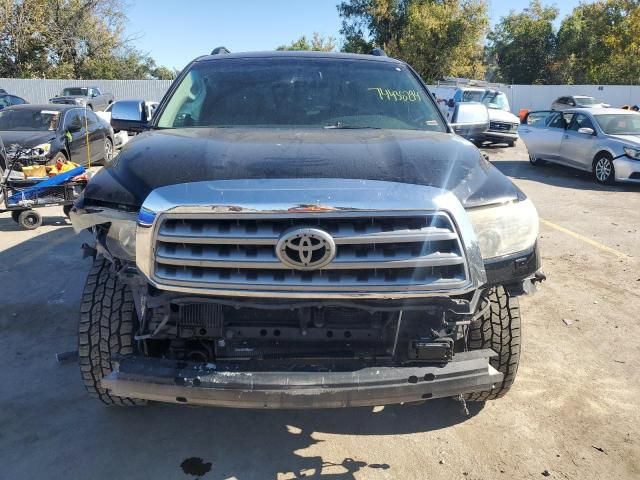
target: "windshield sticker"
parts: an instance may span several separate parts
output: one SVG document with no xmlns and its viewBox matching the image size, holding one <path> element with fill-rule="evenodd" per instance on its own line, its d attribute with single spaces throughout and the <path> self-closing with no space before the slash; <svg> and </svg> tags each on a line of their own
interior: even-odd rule
<svg viewBox="0 0 640 480">
<path fill-rule="evenodd" d="M 380 87 L 375 87 L 371 88 L 368 88 L 368 91 L 375 91 L 379 95 L 379 99 L 383 100 L 399 102 L 413 102 L 420 101 L 421 99 L 419 92 L 414 90 L 396 90 L 384 89 Z"/>
</svg>

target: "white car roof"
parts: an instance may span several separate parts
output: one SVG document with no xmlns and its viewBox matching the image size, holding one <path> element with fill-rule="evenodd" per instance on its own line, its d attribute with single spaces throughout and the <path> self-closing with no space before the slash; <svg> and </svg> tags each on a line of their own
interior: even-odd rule
<svg viewBox="0 0 640 480">
<path fill-rule="evenodd" d="M 640 113 L 635 111 L 616 108 L 606 108 L 599 107 L 595 108 L 574 108 L 565 110 L 563 113 L 583 113 L 587 112 L 593 115 L 604 114 L 629 114 L 631 115 Z"/>
</svg>

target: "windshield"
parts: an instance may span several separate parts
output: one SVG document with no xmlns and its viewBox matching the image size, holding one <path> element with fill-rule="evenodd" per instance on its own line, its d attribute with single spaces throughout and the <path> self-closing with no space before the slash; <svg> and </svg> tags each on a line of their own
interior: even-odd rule
<svg viewBox="0 0 640 480">
<path fill-rule="evenodd" d="M 463 91 L 462 98 L 462 102 L 481 102 L 483 101 L 484 91 L 478 90 L 465 90 L 467 91 Z"/>
<path fill-rule="evenodd" d="M 484 103 L 488 108 L 501 110 L 510 111 L 510 108 L 508 100 L 505 94 L 501 92 L 491 91 L 487 91 L 482 99 L 482 103 Z"/>
<path fill-rule="evenodd" d="M 574 97 L 574 99 L 576 103 L 576 105 L 581 106 L 592 105 L 597 103 L 594 97 Z"/>
<path fill-rule="evenodd" d="M 606 114 L 604 115 L 595 115 L 596 120 L 604 132 L 608 135 L 640 135 L 640 114 Z"/>
<path fill-rule="evenodd" d="M 0 110 L 0 131 L 51 131 L 57 129 L 60 116 L 60 112 L 56 111 L 21 109 L 12 110 L 10 109 Z"/>
<path fill-rule="evenodd" d="M 196 64 L 181 81 L 161 113 L 157 123 L 158 128 L 211 127 L 240 127 L 375 128 L 447 131 L 428 94 L 407 68 L 399 64 L 368 61 L 349 61 L 329 59 L 266 58 L 220 60 Z"/>
<path fill-rule="evenodd" d="M 64 88 L 62 92 L 61 96 L 87 96 L 88 94 L 88 89 L 86 88 Z"/>
</svg>

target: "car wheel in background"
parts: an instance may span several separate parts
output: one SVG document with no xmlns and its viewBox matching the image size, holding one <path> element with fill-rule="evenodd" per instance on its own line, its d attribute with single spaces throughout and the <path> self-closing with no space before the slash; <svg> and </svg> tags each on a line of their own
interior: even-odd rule
<svg viewBox="0 0 640 480">
<path fill-rule="evenodd" d="M 70 217 L 70 212 L 73 207 L 73 205 L 64 205 L 63 208 L 64 215 L 68 218 Z"/>
<path fill-rule="evenodd" d="M 42 223 L 42 218 L 39 213 L 33 210 L 25 210 L 20 213 L 18 217 L 18 221 L 19 225 L 28 230 L 32 230 L 38 228 Z"/>
<path fill-rule="evenodd" d="M 113 152 L 114 148 L 112 140 L 106 136 L 105 140 L 104 155 L 104 159 L 105 163 L 110 162 L 113 158 Z"/>
<path fill-rule="evenodd" d="M 597 155 L 593 162 L 593 174 L 596 181 L 603 184 L 613 184 L 615 181 L 615 170 L 612 157 L 607 153 L 603 153 L 598 155 Z"/>
<path fill-rule="evenodd" d="M 542 166 L 546 164 L 547 163 L 543 160 L 537 158 L 530 155 L 529 158 L 530 163 L 535 166 Z"/>
<path fill-rule="evenodd" d="M 510 147 L 514 147 L 515 145 L 515 141 L 507 141 L 507 146 Z"/>
</svg>

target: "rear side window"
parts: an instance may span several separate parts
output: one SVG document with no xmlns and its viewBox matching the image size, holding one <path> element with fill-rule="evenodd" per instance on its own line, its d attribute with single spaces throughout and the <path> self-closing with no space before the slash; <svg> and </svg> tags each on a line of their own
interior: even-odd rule
<svg viewBox="0 0 640 480">
<path fill-rule="evenodd" d="M 19 105 L 27 103 L 21 98 L 13 96 L 10 96 L 10 101 L 12 105 Z"/>
</svg>

